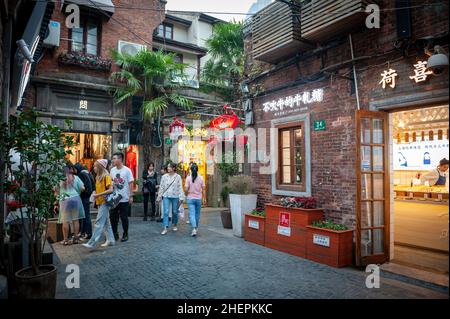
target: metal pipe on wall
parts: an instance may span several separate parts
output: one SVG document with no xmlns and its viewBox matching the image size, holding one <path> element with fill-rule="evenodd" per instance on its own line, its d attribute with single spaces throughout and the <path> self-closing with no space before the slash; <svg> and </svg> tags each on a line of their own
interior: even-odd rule
<svg viewBox="0 0 450 319">
<path fill-rule="evenodd" d="M 361 110 L 360 109 L 359 90 L 358 89 L 357 76 L 355 62 L 353 62 L 353 76 L 355 88 L 355 92 L 357 104 L 357 110 Z M 353 60 L 355 59 L 354 54 L 353 48 L 352 37 L 350 33 L 349 35 L 349 40 L 351 55 L 351 59 Z"/>
</svg>

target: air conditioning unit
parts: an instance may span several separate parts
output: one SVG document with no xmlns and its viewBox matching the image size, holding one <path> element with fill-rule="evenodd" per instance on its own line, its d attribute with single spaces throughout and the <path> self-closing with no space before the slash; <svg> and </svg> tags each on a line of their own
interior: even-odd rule
<svg viewBox="0 0 450 319">
<path fill-rule="evenodd" d="M 185 80 L 183 84 L 188 87 L 193 88 L 194 88 L 198 89 L 199 87 L 199 81 L 197 80 Z"/>
<path fill-rule="evenodd" d="M 60 43 L 60 23 L 56 21 L 51 21 L 49 22 L 48 31 L 48 35 L 43 41 L 43 46 L 48 48 L 53 47 L 59 47 Z"/>
<path fill-rule="evenodd" d="M 124 54 L 132 55 L 133 56 L 137 54 L 138 52 L 147 48 L 146 45 L 138 44 L 130 42 L 119 40 L 118 45 L 118 49 L 119 53 Z"/>
</svg>

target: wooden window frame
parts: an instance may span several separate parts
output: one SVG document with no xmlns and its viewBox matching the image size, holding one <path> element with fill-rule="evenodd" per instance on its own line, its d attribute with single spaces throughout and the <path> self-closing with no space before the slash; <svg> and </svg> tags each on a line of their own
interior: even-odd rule
<svg viewBox="0 0 450 319">
<path fill-rule="evenodd" d="M 87 43 L 88 29 L 87 27 L 89 22 L 94 22 L 97 26 L 97 51 L 95 56 L 100 57 L 101 55 L 101 49 L 102 27 L 102 19 L 97 16 L 89 15 L 85 15 L 80 18 L 80 25 L 83 29 L 83 51 L 73 51 L 72 34 L 72 28 L 69 29 L 69 52 L 76 52 L 81 53 L 85 55 L 93 55 L 87 53 Z"/>
<path fill-rule="evenodd" d="M 161 23 L 158 27 L 156 31 L 156 34 L 161 37 L 159 34 L 159 28 L 162 24 L 163 28 L 163 33 L 162 38 L 167 39 L 173 40 L 174 36 L 174 25 L 169 23 Z M 166 27 L 170 27 L 171 29 L 171 34 L 170 38 L 166 37 Z"/>
<path fill-rule="evenodd" d="M 278 132 L 278 168 L 276 174 L 276 186 L 278 190 L 282 190 L 298 192 L 306 192 L 306 174 L 305 151 L 305 129 L 304 120 L 299 122 L 280 124 L 275 126 Z M 287 184 L 282 182 L 283 174 L 283 163 L 282 158 L 283 154 L 282 139 L 282 132 L 290 131 L 290 156 L 291 178 L 292 183 Z M 301 154 L 302 161 L 301 165 L 302 175 L 302 179 L 301 183 L 295 183 L 296 178 L 295 159 L 295 151 L 296 147 L 295 142 L 295 130 L 300 129 L 302 133 Z"/>
</svg>

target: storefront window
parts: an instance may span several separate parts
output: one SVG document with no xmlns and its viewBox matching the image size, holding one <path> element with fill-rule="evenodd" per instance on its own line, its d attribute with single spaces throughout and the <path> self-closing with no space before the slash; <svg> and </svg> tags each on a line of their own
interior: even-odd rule
<svg viewBox="0 0 450 319">
<path fill-rule="evenodd" d="M 303 187 L 304 173 L 303 157 L 304 147 L 304 140 L 303 127 L 296 124 L 292 125 L 285 125 L 279 128 L 279 136 L 280 140 L 279 143 L 280 150 L 279 154 L 280 171 L 277 178 L 279 187 L 287 187 L 291 190 L 296 190 L 301 191 Z"/>
</svg>

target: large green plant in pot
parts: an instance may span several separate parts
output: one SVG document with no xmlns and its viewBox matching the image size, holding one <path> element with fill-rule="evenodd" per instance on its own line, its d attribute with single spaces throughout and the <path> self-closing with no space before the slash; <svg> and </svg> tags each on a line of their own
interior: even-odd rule
<svg viewBox="0 0 450 319">
<path fill-rule="evenodd" d="M 246 213 L 250 213 L 252 211 L 256 208 L 257 200 L 257 196 L 255 193 L 255 185 L 254 181 L 251 176 L 243 175 L 237 175 L 229 178 L 227 185 L 229 187 L 230 195 L 229 193 L 230 208 L 232 217 L 233 229 L 233 234 L 238 237 L 243 237 L 244 216 Z"/>
<path fill-rule="evenodd" d="M 28 110 L 7 124 L 1 124 L 0 133 L 0 141 L 1 167 L 6 176 L 1 176 L 4 181 L 4 190 L 8 195 L 7 205 L 9 213 L 6 220 L 20 225 L 23 236 L 22 241 L 24 247 L 28 252 L 29 266 L 16 273 L 16 281 L 19 298 L 54 298 L 56 286 L 56 267 L 52 265 L 42 265 L 42 254 L 46 240 L 46 231 L 49 218 L 53 218 L 53 211 L 54 203 L 58 200 L 55 190 L 64 178 L 65 157 L 70 153 L 69 149 L 73 144 L 71 137 L 63 137 L 61 130 L 57 127 L 37 120 L 35 112 Z"/>
</svg>

